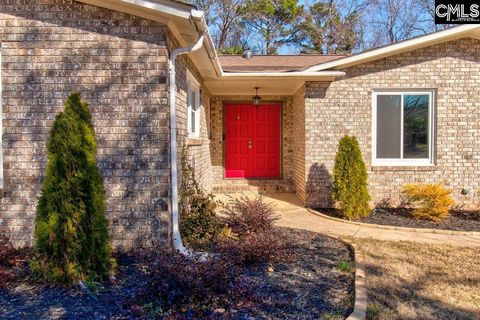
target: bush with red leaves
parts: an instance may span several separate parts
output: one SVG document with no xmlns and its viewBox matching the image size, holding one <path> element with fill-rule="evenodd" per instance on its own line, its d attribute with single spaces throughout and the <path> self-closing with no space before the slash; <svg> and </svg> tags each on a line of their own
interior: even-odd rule
<svg viewBox="0 0 480 320">
<path fill-rule="evenodd" d="M 290 261 L 291 255 L 289 244 L 284 241 L 276 230 L 273 230 L 269 232 L 251 233 L 243 235 L 237 239 L 228 239 L 218 245 L 218 250 L 222 255 L 240 265 L 252 265 L 271 264 Z"/>
<path fill-rule="evenodd" d="M 272 205 L 265 202 L 263 196 L 258 196 L 253 199 L 251 199 L 245 196 L 240 196 L 242 197 L 232 199 L 227 207 L 223 212 L 227 217 L 227 224 L 231 227 L 233 232 L 241 236 L 251 233 L 268 232 L 272 231 L 274 228 L 274 224 L 279 218 Z"/>
<path fill-rule="evenodd" d="M 232 259 L 241 264 L 249 264 L 278 263 L 289 259 L 291 254 L 289 248 L 289 246 L 275 228 L 274 224 L 279 218 L 271 204 L 266 203 L 261 195 L 251 199 L 243 195 L 242 197 L 233 199 L 224 213 L 227 217 L 226 221 L 227 225 L 231 228 L 235 236 L 225 241 L 219 245 L 219 251 L 224 255 Z"/>
<path fill-rule="evenodd" d="M 160 253 L 158 251 L 153 254 L 144 257 L 150 283 L 141 294 L 134 299 L 135 303 L 130 309 L 137 312 L 137 316 L 156 317 L 160 314 L 162 319 L 214 319 L 219 318 L 220 314 L 214 310 L 221 310 L 225 311 L 236 305 L 240 301 L 247 303 L 252 300 L 251 289 L 247 282 L 241 279 L 241 271 L 235 263 L 219 256 L 202 261 L 199 259 L 186 257 L 177 253 L 168 252 Z"/>
</svg>

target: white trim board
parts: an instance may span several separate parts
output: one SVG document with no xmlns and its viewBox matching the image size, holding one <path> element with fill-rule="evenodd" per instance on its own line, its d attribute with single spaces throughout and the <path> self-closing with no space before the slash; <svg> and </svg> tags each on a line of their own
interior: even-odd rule
<svg viewBox="0 0 480 320">
<path fill-rule="evenodd" d="M 435 149 L 434 145 L 435 137 L 435 90 L 431 89 L 382 89 L 380 90 L 372 90 L 372 103 L 371 146 L 371 156 L 372 166 L 435 166 Z M 403 122 L 404 110 L 404 95 L 429 95 L 428 126 L 428 149 L 429 155 L 428 159 L 403 158 L 403 152 L 404 127 Z M 377 99 L 378 95 L 400 95 L 401 99 L 400 103 L 401 113 L 400 120 L 402 124 L 400 136 L 401 140 L 400 145 L 400 158 L 385 159 L 385 158 L 377 159 Z"/>
</svg>

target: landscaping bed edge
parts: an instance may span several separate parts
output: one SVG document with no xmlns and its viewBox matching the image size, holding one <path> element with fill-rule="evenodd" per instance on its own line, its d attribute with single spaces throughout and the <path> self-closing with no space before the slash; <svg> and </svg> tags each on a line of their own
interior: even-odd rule
<svg viewBox="0 0 480 320">
<path fill-rule="evenodd" d="M 472 231 L 461 231 L 449 230 L 437 229 L 419 228 L 415 228 L 392 226 L 375 224 L 363 223 L 364 222 L 351 221 L 329 216 L 318 211 L 310 208 L 305 208 L 311 213 L 327 219 L 343 223 L 377 229 L 391 230 L 395 230 L 409 232 L 413 233 L 417 232 L 437 234 L 458 235 L 476 236 L 480 236 L 480 232 Z"/>
<path fill-rule="evenodd" d="M 336 236 L 328 235 L 324 235 L 332 238 L 342 242 L 352 250 L 354 258 L 355 264 L 355 275 L 354 284 L 355 288 L 354 293 L 355 293 L 354 306 L 353 312 L 345 320 L 365 320 L 367 313 L 367 297 L 366 276 L 364 264 L 364 254 L 356 244 L 349 241 L 343 238 Z"/>
</svg>

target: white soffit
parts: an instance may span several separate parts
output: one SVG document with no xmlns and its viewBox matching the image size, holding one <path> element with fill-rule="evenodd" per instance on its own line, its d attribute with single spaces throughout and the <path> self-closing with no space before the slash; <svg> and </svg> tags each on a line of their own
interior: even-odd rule
<svg viewBox="0 0 480 320">
<path fill-rule="evenodd" d="M 179 42 L 181 47 L 189 46 L 195 43 L 199 37 L 199 33 L 191 20 L 192 13 L 197 13 L 193 6 L 169 0 L 76 0 L 80 2 L 100 7 L 133 15 L 150 20 L 159 22 L 168 26 L 171 31 Z M 192 61 L 204 77 L 217 77 L 217 72 L 212 64 L 217 62 L 212 60 L 204 46 L 204 48 L 191 54 Z"/>
<path fill-rule="evenodd" d="M 295 76 L 289 76 L 288 73 L 266 74 L 259 76 L 255 76 L 255 74 L 223 74 L 220 79 L 206 79 L 204 84 L 213 95 L 255 95 L 255 87 L 259 87 L 259 94 L 264 95 L 292 95 L 307 81 L 320 81 L 331 82 L 345 73 L 341 72 L 334 72 L 324 73 L 320 72 L 314 75 L 303 75 L 299 74 Z"/>
<path fill-rule="evenodd" d="M 204 84 L 211 94 L 217 96 L 227 95 L 236 96 L 255 96 L 255 87 L 259 87 L 259 95 L 263 96 L 268 95 L 292 95 L 306 82 L 303 80 L 293 80 L 273 79 L 253 80 L 249 79 L 247 80 L 236 80 L 232 81 L 218 80 L 206 80 Z"/>
<path fill-rule="evenodd" d="M 198 37 L 197 33 L 194 29 L 189 19 L 192 11 L 193 7 L 188 5 L 172 1 L 156 0 L 76 0 L 76 1 L 104 8 L 133 15 L 150 20 L 159 22 L 168 26 L 181 43 L 182 46 L 190 45 L 191 43 L 195 42 Z"/>
</svg>

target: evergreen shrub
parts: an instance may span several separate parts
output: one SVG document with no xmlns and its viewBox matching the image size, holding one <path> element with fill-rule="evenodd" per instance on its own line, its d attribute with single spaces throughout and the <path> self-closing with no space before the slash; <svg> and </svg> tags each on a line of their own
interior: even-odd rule
<svg viewBox="0 0 480 320">
<path fill-rule="evenodd" d="M 82 101 L 79 93 L 74 93 L 69 96 L 64 105 L 64 111 L 57 114 L 47 145 L 48 162 L 37 209 L 35 225 L 35 247 L 36 257 L 31 263 L 32 269 L 47 281 L 56 283 L 69 285 L 81 280 L 93 281 L 107 275 L 113 270 L 115 263 L 112 252 L 105 216 L 105 192 L 102 177 L 96 165 L 96 139 L 88 104 Z"/>
<path fill-rule="evenodd" d="M 338 150 L 336 155 L 333 173 L 333 187 L 332 198 L 336 203 L 340 212 L 344 218 L 351 220 L 356 220 L 368 216 L 371 210 L 369 206 L 370 197 L 368 191 L 368 177 L 365 164 L 362 157 L 357 139 L 353 136 L 346 135 L 340 140 Z"/>
</svg>

